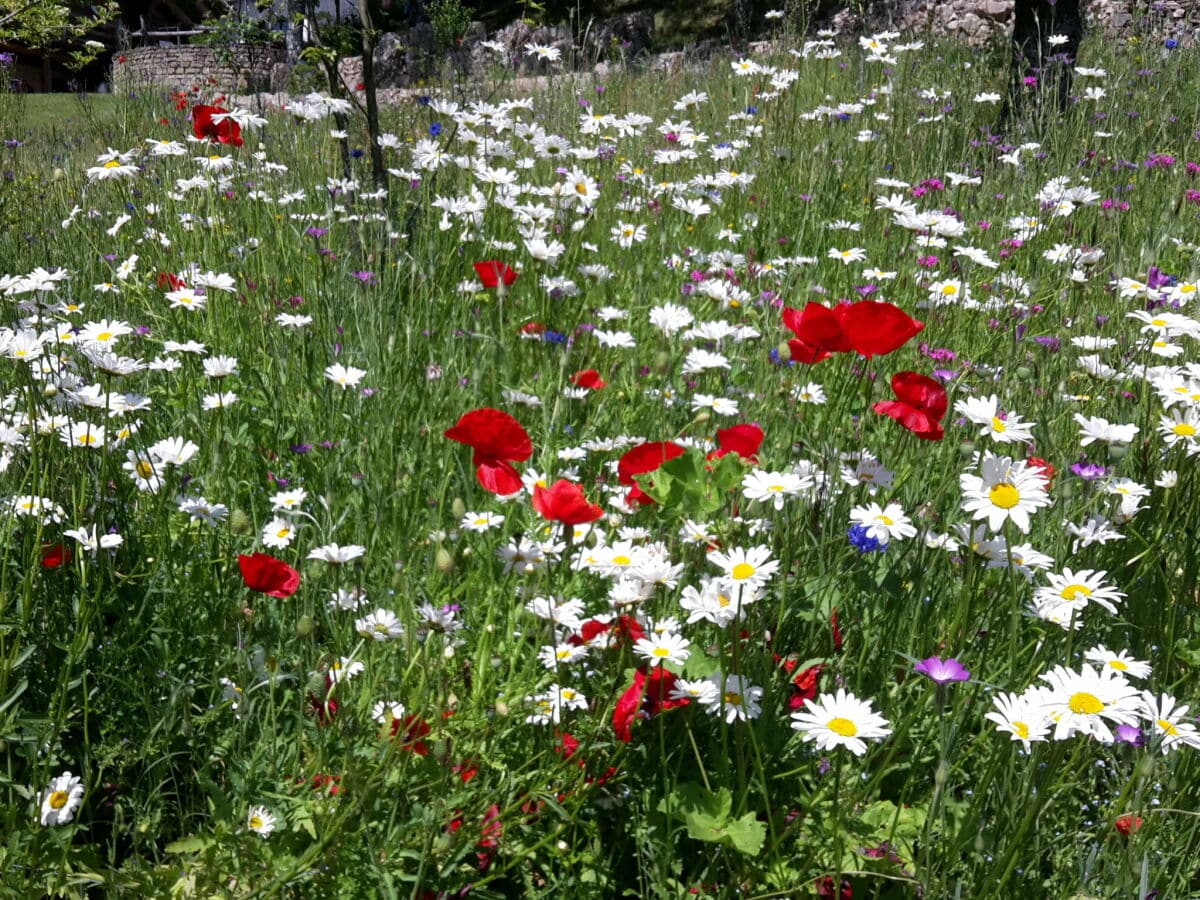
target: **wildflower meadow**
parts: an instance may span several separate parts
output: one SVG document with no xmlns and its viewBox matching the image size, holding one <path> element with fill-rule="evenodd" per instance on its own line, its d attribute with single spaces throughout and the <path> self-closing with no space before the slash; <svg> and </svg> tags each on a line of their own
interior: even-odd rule
<svg viewBox="0 0 1200 900">
<path fill-rule="evenodd" d="M 346 99 L 297 94 L 280 109 L 206 88 L 81 100 L 75 115 L 33 121 L 37 98 L 0 97 L 0 556 L 0 894 L 19 897 L 461 897 L 1180 898 L 1200 895 L 1200 636 L 1196 631 L 1200 569 L 1200 55 L 1180 47 L 1085 40 L 1063 113 L 1028 75 L 1021 113 L 1000 127 L 1008 54 L 887 33 L 797 40 L 686 71 L 553 78 L 531 91 L 498 70 L 493 83 L 439 87 L 381 111 L 386 180 L 373 179 L 365 126 Z"/>
</svg>

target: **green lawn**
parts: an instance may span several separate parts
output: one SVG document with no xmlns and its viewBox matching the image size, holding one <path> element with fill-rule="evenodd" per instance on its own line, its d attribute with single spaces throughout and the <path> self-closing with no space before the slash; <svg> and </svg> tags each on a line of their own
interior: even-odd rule
<svg viewBox="0 0 1200 900">
<path fill-rule="evenodd" d="M 53 94 L 29 94 L 16 98 L 8 97 L 0 105 L 0 131 L 7 137 L 29 133 L 52 137 L 58 132 L 64 134 L 84 126 L 101 125 L 107 127 L 121 123 L 128 113 L 132 100 L 114 95 L 57 93 Z"/>
</svg>

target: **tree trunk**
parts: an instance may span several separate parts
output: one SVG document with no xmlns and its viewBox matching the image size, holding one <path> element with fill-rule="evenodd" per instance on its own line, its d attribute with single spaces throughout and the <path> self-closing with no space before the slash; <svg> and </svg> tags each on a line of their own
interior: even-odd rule
<svg viewBox="0 0 1200 900">
<path fill-rule="evenodd" d="M 1066 111 L 1072 80 L 1073 68 L 1083 33 L 1081 0 L 1015 0 L 1009 91 L 1001 117 L 1002 129 L 1010 120 L 1021 118 L 1029 108 L 1040 121 L 1050 112 L 1045 108 L 1052 96 L 1058 114 Z M 1065 42 L 1050 43 L 1050 37 L 1058 34 L 1066 38 Z"/>
<path fill-rule="evenodd" d="M 380 134 L 377 89 L 373 58 L 378 36 L 375 30 L 372 12 L 373 0 L 363 0 L 360 6 L 360 15 L 362 23 L 362 69 L 369 143 L 369 150 L 374 181 L 377 187 L 385 187 L 387 178 L 382 153 L 378 138 Z"/>
</svg>

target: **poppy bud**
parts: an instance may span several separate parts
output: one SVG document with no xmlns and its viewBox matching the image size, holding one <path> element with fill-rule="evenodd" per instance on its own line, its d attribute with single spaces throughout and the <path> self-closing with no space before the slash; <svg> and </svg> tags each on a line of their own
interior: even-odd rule
<svg viewBox="0 0 1200 900">
<path fill-rule="evenodd" d="M 466 513 L 466 507 L 464 502 L 461 497 L 455 497 L 452 502 L 451 509 L 453 516 L 457 519 L 461 519 Z"/>
<path fill-rule="evenodd" d="M 313 618 L 307 615 L 302 615 L 298 620 L 296 626 L 296 636 L 302 638 L 308 638 L 314 633 L 315 625 Z"/>
<path fill-rule="evenodd" d="M 448 574 L 454 570 L 454 559 L 452 554 L 443 547 L 439 546 L 435 555 L 435 566 L 440 573 L 444 574 Z"/>
<path fill-rule="evenodd" d="M 234 509 L 230 515 L 230 530 L 233 534 L 240 535 L 248 535 L 254 532 L 253 524 L 249 517 L 243 509 Z"/>
</svg>

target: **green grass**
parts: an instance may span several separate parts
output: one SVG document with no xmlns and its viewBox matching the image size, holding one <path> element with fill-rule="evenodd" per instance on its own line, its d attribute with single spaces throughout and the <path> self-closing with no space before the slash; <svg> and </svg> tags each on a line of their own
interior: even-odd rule
<svg viewBox="0 0 1200 900">
<path fill-rule="evenodd" d="M 112 95 L 96 94 L 53 94 L 41 93 L 25 95 L 20 98 L 20 108 L 9 124 L 10 128 L 16 125 L 28 133 L 51 139 L 84 131 L 97 125 L 105 127 L 121 122 L 128 104 L 125 98 Z"/>
</svg>

